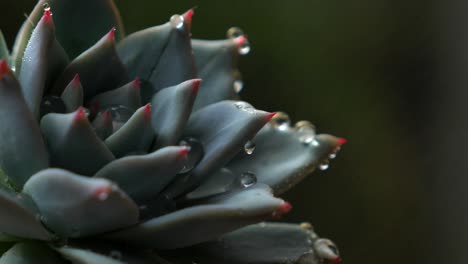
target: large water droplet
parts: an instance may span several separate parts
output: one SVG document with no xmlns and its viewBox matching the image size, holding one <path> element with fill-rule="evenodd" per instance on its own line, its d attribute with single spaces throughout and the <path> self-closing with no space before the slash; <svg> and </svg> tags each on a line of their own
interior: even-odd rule
<svg viewBox="0 0 468 264">
<path fill-rule="evenodd" d="M 329 162 L 330 161 L 327 160 L 323 161 L 323 162 L 319 164 L 319 169 L 323 171 L 328 169 L 329 167 Z"/>
<path fill-rule="evenodd" d="M 60 97 L 56 96 L 44 96 L 41 103 L 40 110 L 40 115 L 43 116 L 49 113 L 65 113 L 66 111 L 66 107 L 63 101 Z"/>
<path fill-rule="evenodd" d="M 42 6 L 44 11 L 50 11 L 51 8 L 50 7 L 49 3 L 44 3 Z"/>
<path fill-rule="evenodd" d="M 232 28 L 228 29 L 227 33 L 227 37 L 231 39 L 237 38 L 244 35 L 244 34 L 243 30 L 238 27 L 230 27 Z"/>
<path fill-rule="evenodd" d="M 277 112 L 275 116 L 272 118 L 270 122 L 273 127 L 279 130 L 284 131 L 289 129 L 290 127 L 290 119 L 288 115 L 286 113 L 282 112 Z"/>
<path fill-rule="evenodd" d="M 249 155 L 253 154 L 254 151 L 256 147 L 255 143 L 251 141 L 248 141 L 244 146 L 245 153 Z"/>
<path fill-rule="evenodd" d="M 184 17 L 180 15 L 173 15 L 170 19 L 170 24 L 174 27 L 178 29 L 182 29 L 184 26 Z"/>
<path fill-rule="evenodd" d="M 113 123 L 113 128 L 115 132 L 119 129 L 130 119 L 134 112 L 133 110 L 125 106 L 121 105 L 117 105 L 109 108 L 109 111 L 111 115 Z M 101 115 L 104 112 L 100 112 Z"/>
<path fill-rule="evenodd" d="M 256 109 L 251 105 L 245 102 L 239 101 L 241 102 L 235 102 L 234 104 L 236 107 L 237 108 L 243 111 L 245 111 L 249 113 L 255 113 Z"/>
<path fill-rule="evenodd" d="M 246 188 L 253 186 L 257 181 L 257 178 L 255 174 L 251 172 L 245 172 L 241 174 L 240 178 L 240 182 L 243 187 Z"/>
<path fill-rule="evenodd" d="M 111 250 L 109 254 L 109 257 L 116 260 L 121 260 L 122 258 L 122 253 L 120 251 L 116 250 Z"/>
<path fill-rule="evenodd" d="M 235 93 L 240 93 L 242 90 L 244 85 L 242 80 L 235 80 L 233 83 L 233 89 Z"/>
<path fill-rule="evenodd" d="M 196 139 L 191 137 L 189 137 L 182 139 L 179 143 L 180 146 L 186 146 L 190 147 L 190 151 L 188 154 L 187 158 L 188 158 L 187 162 L 184 166 L 184 168 L 178 173 L 182 174 L 186 173 L 192 170 L 198 163 L 202 158 L 204 154 L 204 151 L 202 143 Z"/>
<path fill-rule="evenodd" d="M 306 144 L 310 144 L 313 141 L 316 134 L 315 130 L 315 126 L 308 121 L 301 121 L 297 123 L 296 122 L 295 128 L 298 134 L 299 139 L 302 143 Z"/>
</svg>

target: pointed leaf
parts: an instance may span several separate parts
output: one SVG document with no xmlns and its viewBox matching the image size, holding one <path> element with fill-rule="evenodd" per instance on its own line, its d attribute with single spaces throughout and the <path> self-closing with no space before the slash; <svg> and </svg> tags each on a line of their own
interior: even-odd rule
<svg viewBox="0 0 468 264">
<path fill-rule="evenodd" d="M 97 95 L 87 102 L 90 105 L 98 105 L 100 110 L 105 109 L 116 106 L 124 106 L 134 111 L 141 107 L 140 89 L 140 82 L 137 78 L 135 80 L 122 86 L 119 88 L 106 92 Z"/>
<path fill-rule="evenodd" d="M 190 207 L 162 216 L 153 219 L 135 226 L 105 235 L 105 238 L 122 241 L 143 248 L 171 249 L 184 247 L 215 239 L 221 235 L 246 225 L 258 222 L 272 215 L 275 211 L 280 210 L 286 204 L 282 200 L 272 197 L 270 189 L 265 186 L 258 185 L 241 191 L 217 197 L 207 202 L 207 204 Z"/>
<path fill-rule="evenodd" d="M 280 223 L 260 223 L 243 228 L 227 234 L 215 241 L 204 243 L 187 250 L 178 253 L 177 256 L 182 256 L 189 255 L 191 259 L 195 259 L 201 263 L 214 264 L 214 263 L 237 264 L 281 264 L 285 263 L 298 264 L 306 264 L 337 263 L 341 260 L 337 253 L 336 247 L 330 242 L 328 248 L 323 248 L 323 243 L 328 243 L 324 239 L 320 239 L 309 227 L 311 225 L 306 223 L 299 225 Z"/>
<path fill-rule="evenodd" d="M 41 121 L 41 128 L 45 137 L 50 153 L 52 166 L 68 169 L 77 173 L 89 176 L 93 175 L 102 167 L 114 159 L 113 155 L 105 145 L 97 136 L 87 118 L 83 108 L 81 108 L 70 114 L 49 114 L 43 117 Z"/>
<path fill-rule="evenodd" d="M 66 260 L 61 258 L 59 254 L 54 251 L 44 244 L 39 243 L 35 242 L 22 242 L 15 245 L 5 253 L 4 253 L 0 259 L 0 264 L 35 264 L 39 263 L 56 264 L 67 264 Z"/>
<path fill-rule="evenodd" d="M 66 246 L 67 247 L 55 248 L 65 258 L 69 260 L 74 264 L 124 264 L 124 262 L 119 261 L 110 257 L 106 256 L 87 250 L 80 249 Z"/>
<path fill-rule="evenodd" d="M 0 59 L 3 59 L 8 60 L 9 58 L 9 53 L 7 45 L 2 32 L 0 29 Z"/>
<path fill-rule="evenodd" d="M 238 48 L 238 43 L 233 39 L 229 39 L 225 40 L 212 41 L 200 40 L 192 40 L 192 44 L 195 56 L 196 65 L 199 72 L 199 76 L 203 81 L 201 88 L 200 93 L 195 102 L 194 109 L 197 110 L 203 107 L 220 101 L 238 99 L 238 96 L 234 88 L 234 82 L 236 81 L 241 82 L 240 78 L 240 74 L 237 69 L 239 55 Z"/>
<path fill-rule="evenodd" d="M 20 85 L 4 60 L 0 62 L 0 119 L 3 123 L 0 127 L 0 136 L 2 139 L 0 142 L 0 167 L 20 189 L 30 176 L 40 170 L 48 167 L 48 156 L 44 142 L 39 128 L 22 95 Z"/>
<path fill-rule="evenodd" d="M 18 237 L 46 240 L 52 239 L 53 237 L 43 226 L 40 221 L 40 214 L 35 206 L 27 196 L 17 194 L 13 192 L 1 189 L 0 190 L 0 215 L 2 216 L 0 219 L 0 231 L 4 233 Z"/>
<path fill-rule="evenodd" d="M 150 122 L 151 114 L 151 107 L 149 104 L 138 109 L 126 123 L 119 129 L 104 141 L 107 146 L 117 158 L 133 153 L 146 153 L 149 149 L 154 137 L 154 134 L 151 128 Z"/>
<path fill-rule="evenodd" d="M 55 28 L 50 12 L 45 12 L 44 15 L 32 33 L 30 40 L 25 50 L 22 65 L 19 74 L 19 79 L 25 100 L 34 116 L 38 118 L 39 114 L 40 105 L 44 92 L 48 69 L 48 62 L 49 54 L 55 40 L 55 36 L 54 32 Z"/>
<path fill-rule="evenodd" d="M 180 182 L 173 183 L 167 192 L 167 196 L 175 197 L 186 191 L 192 190 L 207 178 L 208 175 L 215 172 L 231 160 L 237 153 L 243 149 L 246 142 L 250 139 L 270 120 L 273 115 L 266 112 L 254 109 L 250 104 L 239 101 L 223 101 L 218 103 L 210 105 L 192 114 L 189 120 L 184 134 L 184 138 L 194 138 L 198 140 L 202 143 L 204 150 L 204 155 L 198 164 L 192 171 L 188 178 L 182 178 Z"/>
<path fill-rule="evenodd" d="M 341 139 L 325 134 L 315 136 L 311 135 L 304 135 L 302 132 L 292 128 L 282 129 L 269 124 L 263 128 L 253 140 L 256 146 L 254 152 L 250 155 L 240 155 L 226 166 L 236 174 L 240 174 L 247 171 L 252 172 L 256 175 L 258 181 L 269 185 L 274 191 L 276 195 L 285 192 L 307 176 L 317 167 L 322 163 L 328 161 L 330 155 L 333 154 L 342 143 Z M 307 143 L 304 143 L 303 137 L 311 137 L 307 139 Z"/>
<path fill-rule="evenodd" d="M 66 107 L 67 113 L 73 112 L 77 110 L 80 106 L 83 106 L 83 90 L 80 79 L 78 74 L 76 74 L 72 81 L 69 83 L 62 93 L 61 98 L 63 101 Z"/>
<path fill-rule="evenodd" d="M 128 156 L 117 160 L 108 164 L 96 174 L 96 177 L 106 178 L 117 183 L 121 189 L 127 193 L 133 199 L 139 204 L 157 196 L 162 189 L 174 178 L 179 171 L 183 168 L 189 148 L 185 147 L 166 147 L 150 154 L 134 156 Z"/>
<path fill-rule="evenodd" d="M 44 4 L 48 4 L 51 7 L 57 27 L 56 32 L 58 41 L 61 43 L 71 58 L 74 58 L 91 46 L 107 31 L 113 27 L 117 27 L 117 39 L 120 40 L 124 34 L 122 23 L 116 7 L 113 0 L 82 0 L 78 1 L 70 0 L 40 0 L 35 7 L 23 25 L 16 39 L 13 51 L 13 58 L 15 62 L 16 68 L 20 68 L 22 57 L 33 28 L 39 21 L 44 9 Z"/>
<path fill-rule="evenodd" d="M 186 195 L 186 199 L 200 199 L 224 193 L 229 191 L 234 188 L 239 187 L 235 185 L 237 185 L 239 178 L 237 174 L 236 176 L 233 172 L 226 168 L 222 168 L 211 176 L 199 186 L 194 190 Z"/>
<path fill-rule="evenodd" d="M 163 89 L 155 95 L 151 101 L 152 105 L 152 112 L 151 121 L 153 129 L 156 135 L 155 149 L 171 145 L 175 145 L 181 136 L 192 110 L 193 103 L 196 97 L 201 80 L 199 79 L 196 79 L 187 81 L 175 86 Z"/>
<path fill-rule="evenodd" d="M 127 75 L 125 67 L 121 62 L 117 55 L 115 48 L 114 29 L 113 29 L 95 44 L 71 62 L 56 82 L 53 91 L 53 93 L 61 94 L 65 87 L 73 78 L 77 74 L 79 74 L 83 89 L 85 100 L 99 93 L 114 89 L 127 80 Z"/>
<path fill-rule="evenodd" d="M 189 24 L 182 18 L 184 16 L 174 15 L 169 23 L 132 34 L 119 45 L 119 53 L 123 60 L 129 69 L 133 69 L 130 78 L 140 77 L 144 84 L 150 84 L 150 89 L 142 89 L 142 99 L 143 103 L 149 102 L 154 94 L 163 88 L 176 85 L 184 81 L 195 78 L 195 68 L 190 39 L 190 33 Z"/>
<path fill-rule="evenodd" d="M 24 191 L 29 194 L 36 203 L 44 218 L 43 219 L 44 224 L 61 236 L 68 237 L 79 237 L 91 235 L 113 230 L 134 224 L 138 221 L 138 207 L 132 200 L 113 183 L 108 180 L 84 177 L 61 169 L 46 169 L 32 176 L 30 180 L 25 184 Z"/>
</svg>

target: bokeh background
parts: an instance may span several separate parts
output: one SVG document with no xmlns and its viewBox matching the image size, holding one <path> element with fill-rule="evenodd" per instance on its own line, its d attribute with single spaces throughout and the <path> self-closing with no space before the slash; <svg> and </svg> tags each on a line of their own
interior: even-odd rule
<svg viewBox="0 0 468 264">
<path fill-rule="evenodd" d="M 309 119 L 318 127 L 319 132 L 335 134 L 349 140 L 338 157 L 325 172 L 318 171 L 284 196 L 294 205 L 294 211 L 285 219 L 293 222 L 310 221 L 321 235 L 333 239 L 340 247 L 345 263 L 379 263 L 383 264 L 406 263 L 468 263 L 468 227 L 468 196 L 465 191 L 468 186 L 468 145 L 467 98 L 468 71 L 467 4 L 462 1 L 441 1 L 365 0 L 349 1 L 327 0 L 256 1 L 248 0 L 224 1 L 214 0 L 192 1 L 115 0 L 122 13 L 127 33 L 146 27 L 163 23 L 174 13 L 181 13 L 197 5 L 193 26 L 193 37 L 213 39 L 224 38 L 226 30 L 233 25 L 243 28 L 248 35 L 252 46 L 252 52 L 241 60 L 241 65 L 245 86 L 241 96 L 259 108 L 271 111 L 287 111 L 293 121 Z M 2 0 L 0 26 L 11 45 L 16 31 L 36 0 Z"/>
</svg>

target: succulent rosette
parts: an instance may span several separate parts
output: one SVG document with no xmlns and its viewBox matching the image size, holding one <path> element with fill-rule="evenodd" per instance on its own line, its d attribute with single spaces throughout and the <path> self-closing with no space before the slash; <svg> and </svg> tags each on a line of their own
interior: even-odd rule
<svg viewBox="0 0 468 264">
<path fill-rule="evenodd" d="M 261 111 L 238 98 L 243 84 L 236 66 L 239 57 L 249 52 L 250 48 L 247 38 L 239 28 L 229 29 L 227 39 L 211 41 L 191 39 L 193 9 L 171 17 L 169 22 L 125 36 L 119 14 L 112 0 L 40 0 L 19 32 L 11 54 L 0 36 L 0 166 L 1 170 L 0 191 L 0 263 L 244 263 L 335 263 L 341 259 L 332 241 L 319 238 L 308 224 L 265 223 L 265 219 L 276 219 L 290 210 L 292 206 L 276 196 L 288 190 L 318 167 L 325 168 L 345 140 L 329 135 L 315 135 L 314 127 L 305 120 L 292 126 L 286 114 Z"/>
</svg>

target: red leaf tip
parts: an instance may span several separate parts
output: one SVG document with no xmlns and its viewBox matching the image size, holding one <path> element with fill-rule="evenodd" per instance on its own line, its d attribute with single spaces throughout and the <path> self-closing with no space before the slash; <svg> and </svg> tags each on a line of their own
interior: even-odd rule
<svg viewBox="0 0 468 264">
<path fill-rule="evenodd" d="M 239 48 L 243 47 L 246 43 L 248 40 L 246 35 L 241 35 L 243 36 L 240 36 L 234 39 L 235 42 L 238 47 Z"/>
<path fill-rule="evenodd" d="M 277 113 L 278 112 L 271 112 L 273 113 L 268 113 L 268 115 L 266 117 L 267 122 L 271 120 Z"/>
<path fill-rule="evenodd" d="M 193 82 L 193 90 L 194 94 L 198 93 L 198 91 L 202 81 L 202 79 L 194 79 Z"/>
<path fill-rule="evenodd" d="M 84 107 L 79 107 L 77 111 L 76 110 L 75 120 L 83 120 L 87 119 L 86 111 Z"/>
<path fill-rule="evenodd" d="M 141 85 L 141 82 L 139 77 L 136 77 L 132 83 L 133 87 L 137 89 L 139 89 Z"/>
<path fill-rule="evenodd" d="M 341 258 L 337 256 L 334 260 L 334 262 L 335 264 L 338 263 L 342 262 L 342 259 Z"/>
<path fill-rule="evenodd" d="M 340 146 L 345 144 L 346 142 L 347 144 L 347 139 L 343 138 L 338 138 L 337 140 L 337 144 Z"/>
<path fill-rule="evenodd" d="M 112 120 L 112 116 L 110 110 L 106 110 L 104 113 L 104 116 L 105 120 Z"/>
<path fill-rule="evenodd" d="M 51 21 L 52 17 L 52 13 L 50 9 L 51 8 L 48 8 L 44 9 L 44 12 L 43 17 L 45 21 Z"/>
<path fill-rule="evenodd" d="M 184 12 L 183 17 L 185 22 L 190 24 L 192 20 L 194 14 L 194 10 L 192 9 L 188 10 L 185 14 Z"/>
<path fill-rule="evenodd" d="M 115 39 L 115 35 L 116 29 L 114 26 L 109 32 L 107 35 L 107 38 L 112 41 L 116 40 Z"/>
<path fill-rule="evenodd" d="M 184 146 L 180 148 L 178 153 L 178 157 L 181 158 L 186 157 L 189 152 L 190 152 L 191 148 L 190 146 Z"/>
<path fill-rule="evenodd" d="M 75 75 L 72 81 L 73 86 L 76 87 L 80 85 L 81 83 L 80 78 L 78 73 L 76 74 Z"/>
<path fill-rule="evenodd" d="M 112 186 L 108 185 L 104 185 L 106 186 L 102 186 L 95 189 L 93 193 L 93 196 L 99 200 L 104 201 L 102 200 L 106 200 L 109 196 L 112 190 Z"/>
<path fill-rule="evenodd" d="M 6 60 L 5 59 L 1 59 L 3 60 L 0 60 L 0 78 L 4 76 L 4 75 L 10 71 L 10 69 Z"/>
<path fill-rule="evenodd" d="M 292 210 L 292 205 L 288 202 L 285 202 L 281 204 L 278 210 L 280 214 L 285 214 Z"/>
</svg>

